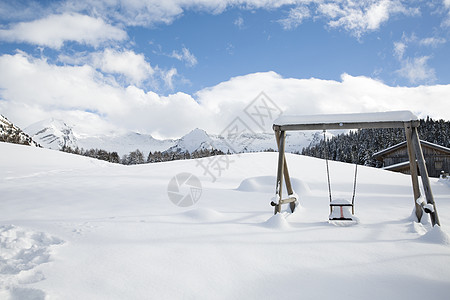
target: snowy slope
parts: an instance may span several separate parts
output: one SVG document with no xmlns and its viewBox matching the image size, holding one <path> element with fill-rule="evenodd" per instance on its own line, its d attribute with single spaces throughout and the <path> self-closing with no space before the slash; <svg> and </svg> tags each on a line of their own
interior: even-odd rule
<svg viewBox="0 0 450 300">
<path fill-rule="evenodd" d="M 447 299 L 450 292 L 450 249 L 448 236 L 450 220 L 450 186 L 438 180 L 431 181 L 443 229 L 413 222 L 410 217 L 413 206 L 410 178 L 406 175 L 365 167 L 359 169 L 356 209 L 360 224 L 349 227 L 340 227 L 328 224 L 328 199 L 324 161 L 318 159 L 294 155 L 286 155 L 294 187 L 300 198 L 301 207 L 293 214 L 272 216 L 273 209 L 269 204 L 274 188 L 277 153 L 260 153 L 213 157 L 222 161 L 222 170 L 215 169 L 209 158 L 132 166 L 117 165 L 65 153 L 4 143 L 0 143 L 0 190 L 2 194 L 0 201 L 0 299 L 150 299 L 290 299 Z M 175 206 L 168 198 L 168 184 L 174 176 L 184 171 L 199 177 L 202 186 L 200 199 L 194 206 L 186 208 Z M 347 197 L 351 194 L 353 166 L 330 161 L 333 194 L 337 197 Z M 211 173 L 216 174 L 216 181 L 212 180 Z"/>
</svg>

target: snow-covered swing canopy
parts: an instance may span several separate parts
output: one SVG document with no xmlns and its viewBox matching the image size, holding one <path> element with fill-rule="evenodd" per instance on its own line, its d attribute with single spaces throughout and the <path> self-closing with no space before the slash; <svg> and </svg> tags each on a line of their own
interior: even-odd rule
<svg viewBox="0 0 450 300">
<path fill-rule="evenodd" d="M 407 145 L 414 198 L 415 208 L 415 213 L 418 221 L 420 221 L 423 215 L 423 211 L 429 213 L 432 225 L 440 225 L 435 203 L 431 188 L 427 170 L 417 131 L 419 124 L 418 118 L 411 111 L 391 111 L 389 112 L 342 114 L 306 115 L 283 115 L 274 121 L 273 127 L 279 151 L 277 172 L 276 191 L 276 202 L 272 201 L 275 214 L 279 213 L 283 204 L 289 204 L 291 211 L 293 212 L 299 200 L 292 187 L 289 174 L 285 153 L 285 147 L 286 131 L 319 130 L 346 129 L 387 128 L 404 128 Z M 421 200 L 418 178 L 417 166 L 420 171 L 426 202 Z M 286 186 L 288 198 L 282 199 L 282 187 L 283 179 Z"/>
</svg>

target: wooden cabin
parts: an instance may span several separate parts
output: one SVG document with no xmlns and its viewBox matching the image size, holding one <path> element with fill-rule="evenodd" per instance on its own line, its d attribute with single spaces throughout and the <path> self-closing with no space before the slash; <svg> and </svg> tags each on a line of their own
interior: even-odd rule
<svg viewBox="0 0 450 300">
<path fill-rule="evenodd" d="M 428 174 L 431 177 L 439 177 L 442 172 L 447 173 L 450 171 L 450 149 L 436 144 L 421 140 L 421 145 L 427 168 Z M 383 169 L 409 174 L 410 174 L 409 163 L 406 141 L 373 154 L 373 158 L 374 158 L 382 162 Z"/>
</svg>

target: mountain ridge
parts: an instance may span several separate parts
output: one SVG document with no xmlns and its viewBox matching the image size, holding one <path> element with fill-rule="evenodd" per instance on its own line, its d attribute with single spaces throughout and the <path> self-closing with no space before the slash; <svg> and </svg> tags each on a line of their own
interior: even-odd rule
<svg viewBox="0 0 450 300">
<path fill-rule="evenodd" d="M 198 128 L 193 129 L 183 136 L 178 139 L 157 139 L 149 134 L 144 134 L 130 131 L 123 133 L 118 133 L 100 136 L 98 135 L 92 136 L 77 133 L 75 127 L 67 124 L 64 121 L 53 118 L 37 122 L 24 129 L 34 139 L 38 141 L 46 148 L 60 150 L 66 147 L 73 149 L 79 148 L 88 149 L 102 149 L 108 151 L 115 151 L 121 156 L 126 155 L 135 150 L 141 150 L 146 157 L 150 152 L 177 153 L 192 153 L 196 151 L 207 150 L 219 150 L 225 153 L 234 153 L 257 152 L 277 149 L 276 143 L 273 132 L 269 133 L 243 133 L 239 135 L 230 137 L 207 133 L 205 130 Z M 286 152 L 300 152 L 305 147 L 318 143 L 322 136 L 316 132 L 287 132 L 286 147 Z"/>
<path fill-rule="evenodd" d="M 19 144 L 27 145 L 37 147 L 41 147 L 41 145 L 33 140 L 33 138 L 22 130 L 17 126 L 15 125 L 4 116 L 0 114 L 0 141 L 5 142 Z"/>
</svg>

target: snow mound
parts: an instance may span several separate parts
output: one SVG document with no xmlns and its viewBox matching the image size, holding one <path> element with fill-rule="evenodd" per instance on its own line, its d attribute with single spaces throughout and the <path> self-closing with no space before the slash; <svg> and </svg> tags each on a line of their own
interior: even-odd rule
<svg viewBox="0 0 450 300">
<path fill-rule="evenodd" d="M 356 225 L 358 225 L 360 222 L 359 218 L 355 216 L 352 216 L 352 220 L 329 220 L 328 223 L 337 227 L 348 227 Z"/>
<path fill-rule="evenodd" d="M 259 176 L 257 177 L 253 177 L 244 179 L 240 184 L 237 190 L 247 192 L 258 192 L 271 193 L 275 191 L 276 177 L 274 176 Z M 304 182 L 300 180 L 295 178 L 291 178 L 291 183 L 294 190 L 297 194 L 302 195 L 308 195 L 311 191 L 308 185 Z"/>
<path fill-rule="evenodd" d="M 0 296 L 8 296 L 13 299 L 44 299 L 45 294 L 41 291 L 36 289 L 20 287 L 23 284 L 28 284 L 38 282 L 46 278 L 41 271 L 37 271 L 35 268 L 42 264 L 50 261 L 50 254 L 51 246 L 63 243 L 60 239 L 53 237 L 45 233 L 27 231 L 13 225 L 2 225 L 0 229 Z"/>
<path fill-rule="evenodd" d="M 263 224 L 264 227 L 274 229 L 281 230 L 285 230 L 290 228 L 290 226 L 286 219 L 284 215 L 280 213 L 276 213 L 278 214 L 274 215 L 266 221 Z"/>
<path fill-rule="evenodd" d="M 446 184 L 449 188 L 450 186 L 450 177 L 446 176 L 447 177 L 443 177 L 441 176 L 438 180 L 438 182 L 442 183 L 440 184 Z"/>
<path fill-rule="evenodd" d="M 432 228 L 426 233 L 419 238 L 419 240 L 429 243 L 446 245 L 450 245 L 450 238 L 439 226 L 435 226 Z"/>
<path fill-rule="evenodd" d="M 198 209 L 193 209 L 188 211 L 183 214 L 191 219 L 201 222 L 215 222 L 223 220 L 223 214 L 212 209 L 206 208 L 196 208 Z"/>
</svg>

